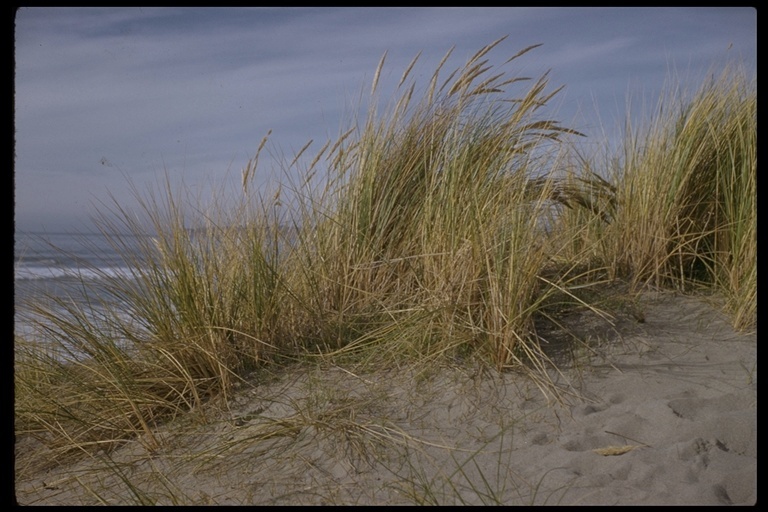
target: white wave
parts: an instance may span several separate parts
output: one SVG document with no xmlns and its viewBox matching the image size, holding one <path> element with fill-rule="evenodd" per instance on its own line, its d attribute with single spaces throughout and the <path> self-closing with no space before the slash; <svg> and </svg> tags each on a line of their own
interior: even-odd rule
<svg viewBox="0 0 768 512">
<path fill-rule="evenodd" d="M 66 268 L 60 267 L 37 266 L 23 266 L 15 268 L 15 280 L 31 280 L 46 279 L 67 278 L 67 277 L 92 280 L 97 279 L 118 277 L 129 278 L 133 277 L 133 270 L 127 267 L 105 267 L 97 269 Z"/>
</svg>

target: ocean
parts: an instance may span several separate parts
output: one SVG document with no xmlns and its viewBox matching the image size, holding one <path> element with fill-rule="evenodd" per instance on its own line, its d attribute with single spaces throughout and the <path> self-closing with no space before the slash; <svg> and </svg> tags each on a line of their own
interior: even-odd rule
<svg viewBox="0 0 768 512">
<path fill-rule="evenodd" d="M 98 313 L 106 303 L 114 311 L 129 313 L 127 305 L 119 303 L 113 294 L 109 293 L 110 281 L 114 279 L 132 279 L 136 270 L 130 267 L 142 258 L 132 258 L 131 253 L 152 240 L 151 235 L 117 235 L 123 246 L 114 248 L 107 237 L 100 233 L 37 233 L 16 231 L 14 242 L 14 334 L 35 338 L 33 325 L 40 317 L 33 316 L 28 306 L 32 304 L 46 304 L 47 309 L 58 316 L 66 315 L 66 311 L 47 299 L 54 298 L 62 299 L 68 304 L 77 304 L 84 311 Z"/>
<path fill-rule="evenodd" d="M 111 278 L 131 275 L 127 255 L 113 248 L 103 234 L 33 233 L 16 231 L 14 242 L 14 333 L 27 334 L 31 332 L 27 304 L 44 301 L 49 297 L 56 297 L 83 304 L 87 302 L 96 307 L 102 302 L 110 300 L 103 289 Z M 132 248 L 140 239 L 134 235 L 119 235 Z M 83 291 L 83 285 L 87 286 L 88 292 Z"/>
</svg>

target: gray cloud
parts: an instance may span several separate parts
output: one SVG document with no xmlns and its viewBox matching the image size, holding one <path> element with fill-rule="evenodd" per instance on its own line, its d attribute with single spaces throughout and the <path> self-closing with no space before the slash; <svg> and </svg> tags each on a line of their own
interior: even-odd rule
<svg viewBox="0 0 768 512">
<path fill-rule="evenodd" d="M 108 190 L 129 203 L 125 177 L 148 183 L 163 171 L 192 185 L 223 176 L 228 168 L 235 178 L 269 128 L 278 149 L 288 154 L 312 138 L 319 149 L 325 136 L 336 136 L 362 95 L 364 102 L 379 58 L 387 51 L 387 64 L 381 78 L 384 96 L 392 94 L 404 68 L 421 49 L 423 54 L 413 74 L 425 86 L 437 63 L 452 45 L 457 47 L 445 69 L 457 67 L 482 46 L 508 33 L 510 37 L 490 55 L 496 65 L 527 45 L 544 42 L 544 46 L 513 63 L 512 71 L 535 77 L 550 68 L 552 86 L 568 86 L 556 106 L 561 120 L 572 120 L 581 110 L 584 126 L 598 129 L 593 101 L 602 116 L 613 116 L 632 86 L 652 95 L 663 83 L 669 69 L 675 66 L 689 74 L 693 84 L 710 66 L 731 56 L 742 57 L 749 69 L 756 71 L 756 13 L 748 8 L 627 9 L 567 8 L 194 8 L 24 8 L 16 18 L 15 132 L 16 225 L 25 229 L 64 225 L 84 216 L 94 199 L 104 199 Z"/>
</svg>

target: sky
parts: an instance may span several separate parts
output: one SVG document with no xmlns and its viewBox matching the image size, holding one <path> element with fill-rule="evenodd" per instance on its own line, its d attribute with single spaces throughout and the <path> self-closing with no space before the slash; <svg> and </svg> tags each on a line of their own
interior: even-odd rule
<svg viewBox="0 0 768 512">
<path fill-rule="evenodd" d="M 528 45 L 543 44 L 514 62 L 513 74 L 537 78 L 550 69 L 550 90 L 566 85 L 551 103 L 551 117 L 586 134 L 593 141 L 616 135 L 626 113 L 627 98 L 655 104 L 665 83 L 674 72 L 679 85 L 692 90 L 724 62 L 737 62 L 756 75 L 757 11 L 750 7 L 684 8 L 562 8 L 71 8 L 19 8 L 15 18 L 15 224 L 17 230 L 55 232 L 82 228 L 101 203 L 116 201 L 130 210 L 135 202 L 131 186 L 143 193 L 167 179 L 194 194 L 206 195 L 215 184 L 240 182 L 242 170 L 270 129 L 269 153 L 261 156 L 255 186 L 267 196 L 281 179 L 280 158 L 288 158 L 312 139 L 309 155 L 342 132 L 367 94 L 381 55 L 388 52 L 379 85 L 384 98 L 396 98 L 399 77 L 418 52 L 423 52 L 411 75 L 424 87 L 446 52 L 455 47 L 444 69 L 460 68 L 477 50 L 503 36 L 509 36 L 487 56 L 497 66 Z"/>
</svg>

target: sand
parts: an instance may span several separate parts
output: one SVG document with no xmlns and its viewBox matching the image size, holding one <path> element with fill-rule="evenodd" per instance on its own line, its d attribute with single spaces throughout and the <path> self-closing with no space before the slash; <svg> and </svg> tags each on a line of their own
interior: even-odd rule
<svg viewBox="0 0 768 512">
<path fill-rule="evenodd" d="M 557 331 L 545 335 L 551 356 L 564 362 L 559 387 L 566 395 L 561 404 L 547 398 L 528 377 L 517 372 L 496 373 L 468 363 L 427 369 L 407 367 L 365 372 L 331 365 L 297 369 L 270 380 L 241 385 L 225 407 L 213 408 L 176 420 L 156 432 L 157 448 L 145 438 L 130 441 L 111 453 L 65 466 L 32 471 L 17 457 L 16 499 L 22 504 L 330 504 L 373 504 L 664 505 L 751 505 L 757 503 L 757 392 L 756 333 L 734 333 L 724 316 L 705 300 L 666 292 L 644 295 L 641 316 L 616 317 L 613 328 L 594 316 L 582 315 L 561 319 L 590 341 L 571 350 L 570 364 Z M 18 440 L 17 453 L 27 454 L 29 440 Z"/>
</svg>

